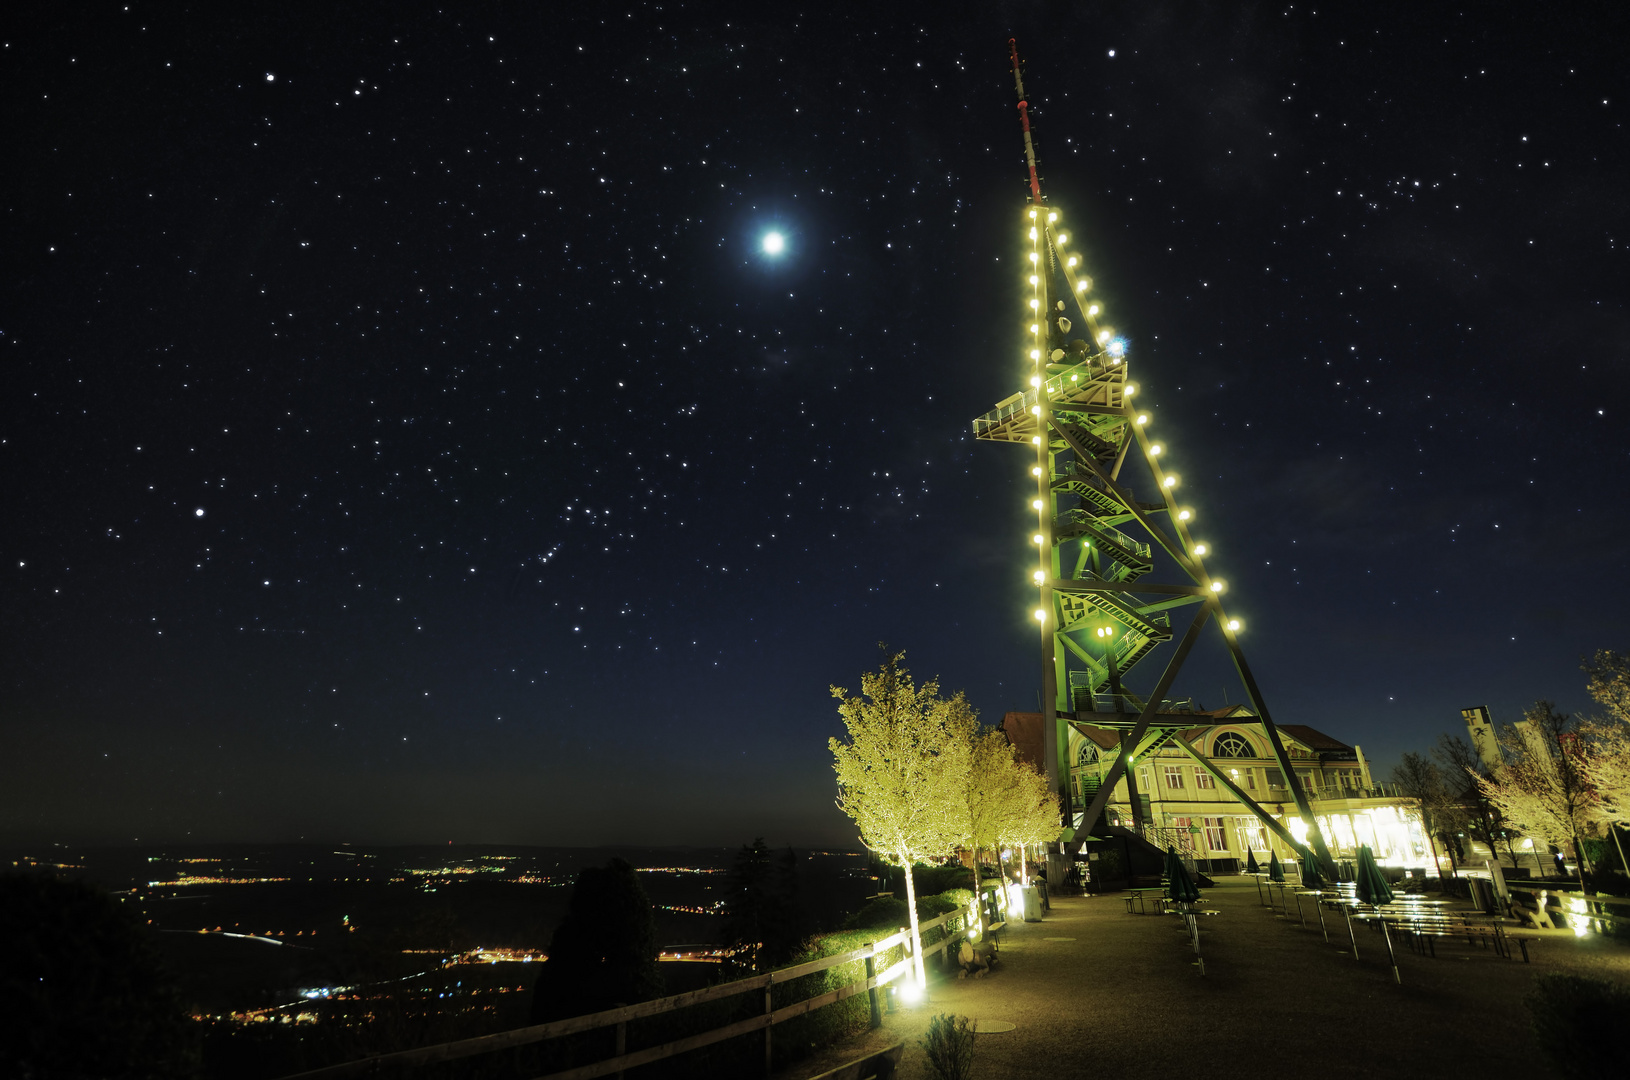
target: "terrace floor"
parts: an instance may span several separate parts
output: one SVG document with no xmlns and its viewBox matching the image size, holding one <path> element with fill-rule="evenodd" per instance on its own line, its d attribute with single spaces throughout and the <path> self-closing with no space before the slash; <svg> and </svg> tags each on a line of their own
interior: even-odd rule
<svg viewBox="0 0 1630 1080">
<path fill-rule="evenodd" d="M 1533 1042 L 1523 998 L 1536 975 L 1559 970 L 1630 981 L 1630 945 L 1600 936 L 1577 938 L 1568 930 L 1522 931 L 1542 938 L 1529 944 L 1530 965 L 1463 942 L 1438 940 L 1435 958 L 1418 956 L 1394 938 L 1403 985 L 1394 985 L 1380 934 L 1358 926 L 1358 961 L 1348 955 L 1345 924 L 1327 911 L 1332 944 L 1326 945 L 1310 910 L 1308 929 L 1263 907 L 1251 879 L 1224 878 L 1204 895 L 1220 914 L 1202 919 L 1205 977 L 1200 976 L 1178 917 L 1128 915 L 1120 895 L 1057 898 L 1042 923 L 1014 924 L 1002 935 L 1000 968 L 983 979 L 930 981 L 928 1002 L 886 1016 L 883 1028 L 833 1048 L 780 1074 L 783 1080 L 801 1080 L 898 1041 L 908 1044 L 899 1080 L 928 1080 L 933 1077 L 919 1044 L 931 1016 L 948 1013 L 1014 1024 L 1012 1031 L 977 1036 L 974 1075 L 981 1080 L 1051 1076 L 1271 1076 L 1276 1069 L 1331 1078 L 1388 1075 L 1477 1076 L 1487 1067 L 1550 1073 Z"/>
</svg>

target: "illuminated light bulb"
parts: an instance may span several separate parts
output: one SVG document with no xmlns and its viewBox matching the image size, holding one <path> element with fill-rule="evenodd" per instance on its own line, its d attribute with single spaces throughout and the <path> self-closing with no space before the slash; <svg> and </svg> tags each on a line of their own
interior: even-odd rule
<svg viewBox="0 0 1630 1080">
<path fill-rule="evenodd" d="M 1210 586 L 1211 591 L 1220 593 L 1223 589 L 1224 585 L 1223 581 L 1213 581 Z"/>
<path fill-rule="evenodd" d="M 1158 456 L 1163 450 L 1163 446 L 1156 444 L 1150 447 L 1150 452 L 1151 456 Z"/>
<path fill-rule="evenodd" d="M 1032 376 L 1030 382 L 1033 387 L 1039 387 L 1041 382 L 1040 377 L 1038 376 Z"/>
<path fill-rule="evenodd" d="M 1038 254 L 1035 252 L 1031 252 L 1029 255 L 1029 259 L 1035 264 L 1038 260 Z"/>
<path fill-rule="evenodd" d="M 1037 216 L 1037 212 L 1034 210 L 1029 211 L 1029 217 L 1031 220 L 1035 220 Z"/>
<path fill-rule="evenodd" d="M 1149 418 L 1147 414 L 1140 414 L 1135 421 L 1140 425 L 1146 425 Z"/>
<path fill-rule="evenodd" d="M 1181 521 L 1188 521 L 1191 517 L 1191 512 L 1188 510 L 1181 510 L 1178 515 L 1178 519 Z"/>
<path fill-rule="evenodd" d="M 1040 415 L 1040 410 L 1039 406 L 1033 406 L 1031 410 L 1032 414 L 1038 416 Z"/>
<path fill-rule="evenodd" d="M 1087 290 L 1089 283 L 1084 280 L 1077 282 L 1077 291 L 1083 292 Z"/>
<path fill-rule="evenodd" d="M 1031 359 L 1035 360 L 1040 358 L 1040 350 L 1032 350 L 1030 354 Z"/>
<path fill-rule="evenodd" d="M 1241 623 L 1236 619 L 1228 621 L 1228 627 L 1230 631 L 1239 631 Z"/>
<path fill-rule="evenodd" d="M 1043 503 L 1041 499 L 1032 500 L 1032 508 L 1039 511 L 1043 508 Z"/>
<path fill-rule="evenodd" d="M 1033 572 L 1033 578 L 1038 584 L 1045 580 L 1045 572 L 1041 570 L 1037 570 Z"/>
<path fill-rule="evenodd" d="M 1079 264 L 1079 259 L 1074 256 L 1070 256 L 1067 260 L 1066 265 L 1072 268 Z"/>
<path fill-rule="evenodd" d="M 1207 545 L 1203 543 L 1194 545 L 1193 550 L 1194 554 L 1197 555 L 1202 556 L 1207 553 L 1208 549 Z"/>
<path fill-rule="evenodd" d="M 1039 310 L 1039 300 L 1033 297 L 1029 302 L 1029 306 L 1034 310 Z"/>
<path fill-rule="evenodd" d="M 1112 335 L 1109 330 L 1105 329 L 1100 331 L 1098 335 L 1098 342 L 1101 344 L 1105 344 L 1111 339 Z"/>
<path fill-rule="evenodd" d="M 1175 476 L 1166 476 L 1163 482 L 1163 486 L 1168 489 L 1174 487 L 1177 481 Z"/>
<path fill-rule="evenodd" d="M 1039 282 L 1039 277 L 1036 275 L 1031 275 L 1028 279 L 1029 284 L 1033 285 L 1037 285 Z"/>
<path fill-rule="evenodd" d="M 1132 384 L 1128 384 L 1123 387 L 1123 397 L 1130 397 L 1134 395 L 1136 391 L 1136 387 Z"/>
<path fill-rule="evenodd" d="M 1041 439 L 1039 435 L 1032 437 L 1032 441 L 1033 445 L 1040 445 Z"/>
<path fill-rule="evenodd" d="M 1036 228 L 1032 227 L 1029 231 L 1029 239 L 1034 240 L 1037 238 L 1037 232 Z"/>
<path fill-rule="evenodd" d="M 1039 477 L 1042 471 L 1040 466 L 1036 466 L 1031 469 L 1032 475 Z"/>
<path fill-rule="evenodd" d="M 1035 618 L 1039 621 L 1044 622 L 1046 619 L 1046 612 L 1041 609 L 1037 609 L 1034 613 Z"/>
<path fill-rule="evenodd" d="M 1059 234 L 1057 237 L 1057 241 L 1059 244 L 1063 244 L 1067 242 L 1067 235 L 1063 234 Z"/>
<path fill-rule="evenodd" d="M 1035 534 L 1033 537 L 1033 542 L 1039 545 L 1043 543 L 1044 537 L 1040 534 Z"/>
<path fill-rule="evenodd" d="M 1057 218 L 1057 212 L 1050 212 L 1048 216 L 1048 222 L 1051 223 L 1056 222 Z"/>
<path fill-rule="evenodd" d="M 1101 306 L 1095 303 L 1089 306 L 1087 314 L 1094 317 L 1101 313 Z"/>
<path fill-rule="evenodd" d="M 1039 325 L 1033 323 L 1030 327 L 1030 331 L 1033 335 L 1039 333 Z"/>
<path fill-rule="evenodd" d="M 1071 374 L 1071 381 L 1074 382 L 1078 381 L 1078 375 Z"/>
</svg>

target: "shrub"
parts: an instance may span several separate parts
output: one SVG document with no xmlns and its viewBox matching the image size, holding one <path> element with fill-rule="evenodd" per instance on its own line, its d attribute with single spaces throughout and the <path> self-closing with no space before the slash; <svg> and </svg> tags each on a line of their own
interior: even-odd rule
<svg viewBox="0 0 1630 1080">
<path fill-rule="evenodd" d="M 922 1045 L 932 1070 L 940 1080 L 965 1080 L 970 1076 L 974 1052 L 974 1024 L 967 1017 L 942 1014 L 932 1019 Z"/>
<path fill-rule="evenodd" d="M 874 929 L 894 929 L 907 925 L 909 918 L 905 901 L 891 897 L 878 897 L 871 900 L 845 920 L 843 930 Z"/>
<path fill-rule="evenodd" d="M 1630 1023 L 1630 989 L 1613 982 L 1574 975 L 1552 974 L 1539 976 L 1525 1001 L 1530 1010 L 1536 1042 L 1563 1075 L 1576 1076 L 1625 1075 L 1630 1060 L 1622 1046 L 1622 1032 Z"/>
</svg>

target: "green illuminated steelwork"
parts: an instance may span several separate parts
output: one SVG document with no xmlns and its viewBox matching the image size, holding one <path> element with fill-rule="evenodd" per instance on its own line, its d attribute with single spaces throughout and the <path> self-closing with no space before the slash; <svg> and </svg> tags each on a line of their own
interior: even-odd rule
<svg viewBox="0 0 1630 1080">
<path fill-rule="evenodd" d="M 1042 198 L 1016 44 L 1009 42 L 1032 193 L 1019 221 L 1026 244 L 1026 295 L 1022 328 L 1029 385 L 974 421 L 976 439 L 1029 446 L 1033 451 L 1037 605 L 1034 613 L 1041 630 L 1045 769 L 1068 808 L 1067 724 L 1088 713 L 1094 725 L 1123 729 L 1122 749 L 1079 822 L 1082 831 L 1093 829 L 1118 780 L 1133 782 L 1127 761 L 1167 741 L 1194 717 L 1179 722 L 1157 711 L 1207 622 L 1214 621 L 1307 826 L 1310 846 L 1331 875 L 1335 869 L 1308 801 L 1238 642 L 1239 622 L 1222 607 L 1223 584 L 1210 576 L 1203 561 L 1206 550 L 1189 533 L 1190 513 L 1174 501 L 1176 480 L 1161 467 L 1162 446 L 1149 439 L 1146 413 L 1134 407 L 1137 387 L 1129 381 L 1126 342 L 1107 326 L 1057 208 Z M 1135 667 L 1173 637 L 1171 611 L 1187 606 L 1196 610 L 1148 698 L 1132 692 L 1125 683 Z M 1123 475 L 1129 465 L 1142 465 L 1148 472 L 1150 498 L 1140 499 Z M 1255 803 L 1245 800 L 1252 812 L 1283 832 Z"/>
</svg>

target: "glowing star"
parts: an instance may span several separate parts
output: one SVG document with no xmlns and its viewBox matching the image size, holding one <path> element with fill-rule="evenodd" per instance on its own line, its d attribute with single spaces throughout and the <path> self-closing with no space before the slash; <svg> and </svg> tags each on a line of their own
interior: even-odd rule
<svg viewBox="0 0 1630 1080">
<path fill-rule="evenodd" d="M 780 232 L 772 231 L 764 235 L 762 242 L 762 250 L 769 255 L 779 255 L 785 250 L 785 238 Z"/>
<path fill-rule="evenodd" d="M 197 508 L 194 512 L 196 517 L 201 518 L 205 516 L 205 510 L 202 508 Z"/>
</svg>

